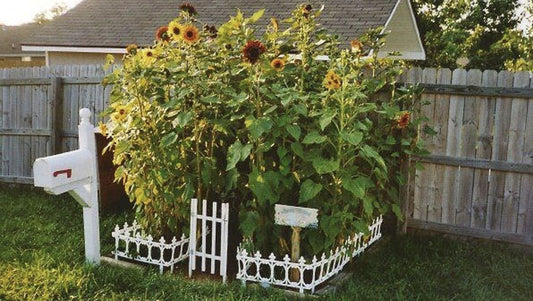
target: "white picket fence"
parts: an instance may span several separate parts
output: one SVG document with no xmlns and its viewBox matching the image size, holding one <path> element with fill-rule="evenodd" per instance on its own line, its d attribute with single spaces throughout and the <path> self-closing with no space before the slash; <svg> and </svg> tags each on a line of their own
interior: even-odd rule
<svg viewBox="0 0 533 301">
<path fill-rule="evenodd" d="M 197 199 L 191 199 L 191 206 L 190 229 L 190 241 L 192 242 L 189 246 L 189 278 L 196 269 L 197 257 L 201 257 L 201 271 L 206 272 L 206 260 L 210 259 L 210 273 L 215 275 L 217 260 L 219 264 L 219 273 L 222 278 L 224 283 L 226 282 L 227 262 L 228 236 L 229 207 L 228 203 L 222 203 L 220 207 L 220 217 L 217 217 L 218 205 L 215 201 L 212 204 L 212 210 L 211 215 L 208 215 L 206 199 L 202 201 L 202 209 L 201 214 L 198 214 L 198 203 Z M 199 239 L 197 241 L 197 228 L 199 221 L 201 230 Z M 220 239 L 217 244 L 217 229 L 220 230 Z M 201 240 L 200 249 L 197 245 L 199 240 Z M 208 248 L 208 243 L 210 239 L 210 248 Z"/>
<path fill-rule="evenodd" d="M 156 265 L 160 267 L 160 273 L 163 273 L 164 267 L 169 267 L 172 273 L 175 264 L 187 258 L 189 249 L 189 239 L 183 235 L 179 241 L 174 237 L 168 244 L 163 236 L 158 241 L 154 241 L 152 235 L 144 236 L 141 233 L 141 227 L 135 222 L 130 226 L 126 222 L 121 230 L 117 224 L 111 236 L 115 238 L 115 249 L 114 253 L 116 261 L 120 257 L 140 262 Z"/>
<path fill-rule="evenodd" d="M 319 260 L 315 255 L 311 261 L 307 261 L 302 257 L 296 262 L 291 262 L 288 254 L 281 260 L 277 260 L 275 255 L 272 252 L 267 259 L 263 258 L 259 251 L 254 254 L 250 254 L 244 249 L 238 248 L 237 254 L 238 268 L 238 272 L 236 278 L 241 280 L 244 284 L 248 281 L 256 282 L 278 286 L 299 289 L 300 294 L 309 289 L 313 294 L 316 287 L 341 271 L 348 262 L 355 256 L 360 254 L 369 246 L 381 237 L 381 225 L 383 221 L 382 215 L 373 221 L 372 225 L 369 226 L 370 236 L 365 239 L 363 233 L 357 234 L 347 239 L 342 247 L 338 247 L 335 251 L 331 250 L 328 258 L 324 253 Z M 290 281 L 290 269 L 298 269 L 300 277 L 298 281 Z"/>
</svg>

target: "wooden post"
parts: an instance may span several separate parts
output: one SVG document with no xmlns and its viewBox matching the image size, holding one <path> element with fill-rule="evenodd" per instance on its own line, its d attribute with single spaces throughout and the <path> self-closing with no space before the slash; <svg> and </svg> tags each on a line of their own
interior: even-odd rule
<svg viewBox="0 0 533 301">
<path fill-rule="evenodd" d="M 62 101 L 62 79 L 59 77 L 52 77 L 50 80 L 50 84 L 48 108 L 49 124 L 51 131 L 50 142 L 47 151 L 49 155 L 57 154 L 61 152 L 62 136 L 62 122 L 63 118 Z"/>
<path fill-rule="evenodd" d="M 300 255 L 300 233 L 302 228 L 298 227 L 291 227 L 292 228 L 291 243 L 291 258 L 292 262 L 298 262 Z M 296 282 L 300 280 L 300 274 L 298 269 L 291 269 L 291 273 L 290 277 L 291 281 L 292 281 Z"/>
<path fill-rule="evenodd" d="M 400 166 L 400 170 L 401 174 L 405 177 L 406 181 L 405 185 L 401 185 L 399 188 L 399 196 L 400 200 L 401 212 L 403 216 L 403 221 L 399 219 L 397 221 L 397 234 L 407 234 L 407 223 L 408 217 L 409 211 L 408 213 L 410 194 L 411 174 L 410 170 L 411 156 L 409 156 L 403 160 Z"/>
</svg>

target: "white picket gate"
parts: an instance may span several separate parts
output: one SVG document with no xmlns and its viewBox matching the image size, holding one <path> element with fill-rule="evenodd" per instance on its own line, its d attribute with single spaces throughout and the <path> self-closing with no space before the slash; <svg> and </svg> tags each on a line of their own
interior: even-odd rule
<svg viewBox="0 0 533 301">
<path fill-rule="evenodd" d="M 191 277 L 193 272 L 196 268 L 197 257 L 201 257 L 201 271 L 205 273 L 207 265 L 207 259 L 210 259 L 210 273 L 215 274 L 217 261 L 218 261 L 220 274 L 224 283 L 226 282 L 227 260 L 228 238 L 228 231 L 229 209 L 228 203 L 222 203 L 220 207 L 220 217 L 217 217 L 218 206 L 218 202 L 213 202 L 211 215 L 208 215 L 208 205 L 206 200 L 202 200 L 202 209 L 201 214 L 198 214 L 198 203 L 197 199 L 191 199 L 191 205 L 189 247 L 189 277 Z M 220 238 L 217 242 L 217 228 L 220 232 Z M 197 228 L 199 221 L 201 230 L 199 234 Z M 210 238 L 210 250 L 208 250 L 208 244 Z M 201 239 L 200 248 L 198 248 L 198 243 Z M 197 239 L 198 234 L 201 236 Z"/>
</svg>

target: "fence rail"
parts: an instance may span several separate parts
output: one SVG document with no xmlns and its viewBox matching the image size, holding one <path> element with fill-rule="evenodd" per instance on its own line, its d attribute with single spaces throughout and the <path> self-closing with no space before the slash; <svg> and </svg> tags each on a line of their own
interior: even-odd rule
<svg viewBox="0 0 533 301">
<path fill-rule="evenodd" d="M 430 104 L 421 108 L 423 114 L 429 118 L 429 125 L 438 133 L 433 136 L 421 135 L 432 155 L 424 158 L 415 158 L 426 168 L 410 176 L 410 184 L 404 187 L 406 198 L 405 211 L 410 227 L 439 229 L 446 228 L 471 235 L 466 229 L 474 229 L 484 236 L 497 237 L 510 241 L 509 235 L 519 236 L 525 242 L 533 240 L 533 84 L 530 72 L 462 70 L 412 68 L 399 79 L 400 84 L 418 84 L 426 90 L 422 98 Z M 78 66 L 40 67 L 17 69 L 0 69 L 0 182 L 32 183 L 32 163 L 37 158 L 77 148 L 78 109 L 87 106 L 95 113 L 92 122 L 96 125 L 101 119 L 99 113 L 108 106 L 111 87 L 99 84 L 107 73 L 100 65 Z"/>
</svg>

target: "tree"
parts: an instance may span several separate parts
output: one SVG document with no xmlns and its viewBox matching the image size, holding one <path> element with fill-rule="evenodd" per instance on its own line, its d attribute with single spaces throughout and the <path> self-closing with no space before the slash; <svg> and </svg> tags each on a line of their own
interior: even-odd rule
<svg viewBox="0 0 533 301">
<path fill-rule="evenodd" d="M 529 46 L 524 44 L 531 40 L 531 31 L 527 37 L 517 27 L 520 17 L 517 13 L 520 0 L 413 0 L 420 28 L 421 35 L 424 42 L 428 59 L 420 64 L 424 66 L 456 68 L 458 58 L 465 57 L 469 59 L 468 68 L 491 69 L 503 69 L 514 66 L 518 58 L 522 58 L 527 61 L 528 51 Z"/>
<path fill-rule="evenodd" d="M 43 24 L 62 14 L 67 10 L 67 6 L 63 3 L 56 3 L 53 7 L 48 10 L 38 13 L 34 16 L 33 21 L 38 24 Z"/>
</svg>

